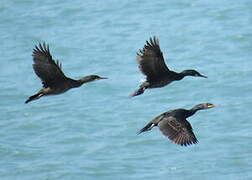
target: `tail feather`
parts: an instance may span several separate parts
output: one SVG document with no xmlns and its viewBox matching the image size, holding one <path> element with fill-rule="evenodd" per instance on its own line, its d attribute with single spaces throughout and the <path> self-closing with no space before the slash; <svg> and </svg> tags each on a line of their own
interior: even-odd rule
<svg viewBox="0 0 252 180">
<path fill-rule="evenodd" d="M 44 95 L 42 93 L 38 93 L 34 95 L 29 97 L 25 102 L 26 104 L 30 102 L 31 101 L 38 99 L 42 96 Z"/>
<path fill-rule="evenodd" d="M 148 123 L 144 128 L 143 128 L 139 131 L 138 131 L 137 135 L 141 134 L 143 132 L 151 130 L 155 125 L 153 122 Z"/>
<path fill-rule="evenodd" d="M 130 95 L 130 97 L 132 97 L 140 95 L 144 93 L 145 88 L 141 87 L 140 88 L 135 91 L 135 92 Z"/>
</svg>

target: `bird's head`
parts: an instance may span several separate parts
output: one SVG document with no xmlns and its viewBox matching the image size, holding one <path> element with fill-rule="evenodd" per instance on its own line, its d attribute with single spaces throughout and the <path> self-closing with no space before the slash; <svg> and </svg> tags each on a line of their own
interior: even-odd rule
<svg viewBox="0 0 252 180">
<path fill-rule="evenodd" d="M 196 105 L 193 109 L 201 110 L 204 109 L 208 109 L 218 106 L 211 103 L 203 103 L 201 104 Z"/>
<path fill-rule="evenodd" d="M 96 75 L 89 75 L 88 77 L 93 80 L 107 79 L 109 79 L 107 77 L 103 77 Z"/>
<path fill-rule="evenodd" d="M 90 76 L 86 76 L 80 79 L 80 81 L 84 83 L 89 82 L 96 80 L 105 79 L 109 79 L 106 77 L 101 77 L 97 75 L 88 75 Z"/>
<path fill-rule="evenodd" d="M 208 77 L 201 74 L 195 70 L 185 70 L 180 73 L 183 74 L 186 76 L 190 76 L 201 77 L 206 78 Z"/>
</svg>

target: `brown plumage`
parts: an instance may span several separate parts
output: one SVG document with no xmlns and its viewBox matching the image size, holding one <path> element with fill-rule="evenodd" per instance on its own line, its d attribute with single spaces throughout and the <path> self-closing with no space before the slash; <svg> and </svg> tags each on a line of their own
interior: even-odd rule
<svg viewBox="0 0 252 180">
<path fill-rule="evenodd" d="M 34 47 L 32 57 L 33 55 L 33 68 L 37 76 L 41 79 L 43 86 L 43 87 L 39 92 L 34 95 L 29 97 L 25 102 L 26 103 L 27 103 L 33 100 L 38 99 L 43 96 L 60 94 L 65 92 L 72 88 L 80 87 L 83 84 L 92 81 L 100 79 L 107 79 L 106 77 L 102 77 L 95 75 L 90 75 L 77 80 L 72 79 L 65 76 L 62 70 L 62 64 L 52 58 L 49 48 L 49 46 L 44 43 L 42 44 L 39 43 L 39 45 Z"/>
<path fill-rule="evenodd" d="M 138 90 L 137 90 L 130 96 L 137 96 L 145 92 L 143 91 L 150 88 L 158 88 L 163 87 L 167 85 L 173 81 L 177 81 L 182 79 L 186 76 L 189 76 L 202 77 L 206 78 L 206 76 L 202 75 L 198 72 L 195 70 L 185 70 L 179 73 L 169 70 L 169 69 L 166 65 L 164 60 L 162 51 L 160 49 L 159 42 L 158 38 L 154 36 L 154 37 L 147 41 L 142 50 L 139 50 L 139 53 L 137 53 L 137 63 L 138 61 L 140 71 L 146 76 L 146 81 L 141 84 Z"/>
<path fill-rule="evenodd" d="M 191 125 L 186 119 L 194 114 L 199 110 L 207 109 L 215 107 L 216 105 L 209 103 L 205 103 L 203 104 L 199 104 L 195 106 L 191 109 L 190 110 L 182 109 L 177 109 L 173 110 L 163 113 L 155 118 L 137 133 L 139 134 L 143 132 L 151 130 L 154 126 L 158 126 L 161 132 L 172 141 L 180 145 L 185 146 L 197 143 L 198 141 L 196 137 L 193 132 L 192 126 Z"/>
</svg>

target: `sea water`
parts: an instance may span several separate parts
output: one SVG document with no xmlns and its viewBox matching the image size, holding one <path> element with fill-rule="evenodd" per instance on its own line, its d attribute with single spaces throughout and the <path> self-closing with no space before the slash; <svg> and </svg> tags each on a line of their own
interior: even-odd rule
<svg viewBox="0 0 252 180">
<path fill-rule="evenodd" d="M 251 0 L 230 1 L 226 0 L 173 0 L 165 1 L 127 0 L 123 1 L 113 0 L 100 1 L 84 0 L 69 1 L 51 0 L 38 1 L 32 0 L 0 0 L 0 86 L 0 180 L 117 180 L 166 179 L 182 180 L 186 179 L 203 180 L 237 180 L 252 179 L 252 80 L 252 4 Z M 91 74 L 109 77 L 109 79 L 92 82 L 57 96 L 45 97 L 24 105 L 26 99 L 37 92 L 41 87 L 40 81 L 32 69 L 32 49 L 40 42 L 48 43 L 54 59 L 59 60 L 66 75 L 76 79 Z M 136 90 L 144 77 L 140 72 L 136 60 L 136 52 L 144 46 L 146 40 L 154 36 L 159 37 L 160 46 L 169 69 L 179 72 L 188 69 L 195 69 L 209 78 L 187 77 L 180 81 L 174 82 L 163 88 L 148 90 L 141 96 L 129 98 L 129 94 Z M 188 119 L 200 143 L 187 147 L 182 147 L 173 143 L 160 133 L 158 128 L 136 136 L 137 131 L 143 127 L 152 119 L 161 113 L 176 108 L 190 108 L 197 104 L 206 102 L 218 104 L 219 107 L 199 112 Z"/>
</svg>

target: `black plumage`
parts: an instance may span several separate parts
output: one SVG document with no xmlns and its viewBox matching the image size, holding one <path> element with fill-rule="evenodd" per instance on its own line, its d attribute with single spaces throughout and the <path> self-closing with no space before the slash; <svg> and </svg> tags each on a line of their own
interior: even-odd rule
<svg viewBox="0 0 252 180">
<path fill-rule="evenodd" d="M 39 92 L 34 95 L 29 97 L 25 102 L 26 103 L 27 103 L 33 100 L 38 99 L 43 96 L 50 95 L 54 95 L 63 93 L 69 90 L 69 89 L 79 87 L 85 83 L 96 80 L 103 79 L 108 79 L 105 77 L 101 77 L 96 75 L 92 75 L 86 76 L 78 80 L 76 80 L 69 78 L 65 76 L 62 70 L 62 66 L 60 62 L 53 59 L 50 52 L 49 47 L 49 45 L 39 43 L 39 45 L 34 47 L 32 57 L 33 55 L 33 68 L 37 76 L 41 79 L 43 86 L 43 87 Z"/>
<path fill-rule="evenodd" d="M 216 105 L 209 103 L 205 103 L 203 104 L 199 104 L 195 106 L 191 109 L 189 110 L 183 109 L 179 109 L 171 110 L 167 112 L 163 113 L 155 118 L 151 121 L 143 128 L 137 133 L 139 134 L 143 132 L 151 130 L 154 126 L 158 126 L 161 132 L 172 141 L 180 145 L 185 146 L 197 143 L 198 141 L 196 137 L 193 132 L 193 129 L 191 125 L 187 120 L 186 118 L 187 118 L 193 115 L 199 110 L 207 109 L 211 108 L 216 107 Z"/>
<path fill-rule="evenodd" d="M 206 78 L 206 76 L 202 75 L 198 72 L 195 70 L 185 70 L 179 73 L 169 70 L 169 69 L 166 65 L 164 60 L 162 51 L 160 49 L 159 42 L 158 38 L 154 36 L 154 37 L 147 41 L 142 50 L 140 49 L 136 59 L 139 65 L 139 68 L 141 71 L 146 77 L 146 81 L 141 84 L 138 90 L 137 90 L 130 96 L 137 96 L 145 92 L 143 91 L 150 88 L 158 88 L 163 87 L 167 85 L 173 81 L 177 81 L 182 79 L 186 76 L 189 76 L 202 77 Z"/>
</svg>

